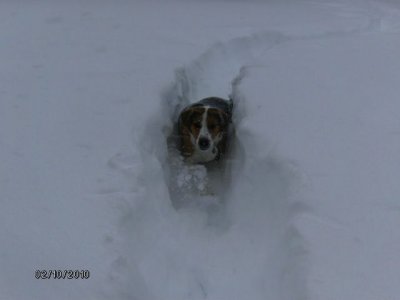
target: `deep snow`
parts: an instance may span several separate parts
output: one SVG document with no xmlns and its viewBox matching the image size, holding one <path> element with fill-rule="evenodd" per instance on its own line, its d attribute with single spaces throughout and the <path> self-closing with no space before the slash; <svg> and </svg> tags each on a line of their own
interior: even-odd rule
<svg viewBox="0 0 400 300">
<path fill-rule="evenodd" d="M 0 72 L 0 226 L 0 293 L 1 299 L 155 299 L 269 299 L 396 300 L 399 294 L 400 262 L 399 204 L 400 150 L 399 83 L 400 11 L 396 1 L 121 1 L 113 2 L 0 2 L 1 67 Z M 210 95 L 224 97 L 231 95 L 235 102 L 235 140 L 232 154 L 223 166 L 208 172 L 200 166 L 185 166 L 167 143 L 178 111 L 185 104 Z M 92 272 L 89 280 L 36 280 L 34 274 L 35 269 L 87 269 Z"/>
</svg>

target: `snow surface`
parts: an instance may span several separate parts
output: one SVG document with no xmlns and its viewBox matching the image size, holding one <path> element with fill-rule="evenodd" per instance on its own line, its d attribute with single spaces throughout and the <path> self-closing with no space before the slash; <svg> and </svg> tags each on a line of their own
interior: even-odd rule
<svg viewBox="0 0 400 300">
<path fill-rule="evenodd" d="M 1 1 L 0 6 L 0 60 L 0 267 L 0 299 L 85 299 L 186 300 L 199 299 L 232 300 L 238 299 L 305 300 L 398 300 L 400 293 L 400 141 L 400 59 L 400 4 L 396 1 L 343 1 L 337 0 L 291 1 L 122 1 L 74 1 Z M 224 164 L 210 170 L 184 164 L 169 143 L 176 114 L 182 106 L 204 97 L 230 95 L 235 101 L 235 137 L 231 154 Z M 38 280 L 33 276 L 36 269 L 89 269 L 92 275 L 88 280 Z"/>
</svg>

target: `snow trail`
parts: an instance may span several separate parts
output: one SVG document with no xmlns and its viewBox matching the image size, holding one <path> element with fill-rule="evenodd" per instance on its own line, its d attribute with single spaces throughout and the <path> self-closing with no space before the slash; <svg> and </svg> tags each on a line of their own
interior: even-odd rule
<svg viewBox="0 0 400 300">
<path fill-rule="evenodd" d="M 306 254 L 302 238 L 295 225 L 296 216 L 300 211 L 301 179 L 295 167 L 273 152 L 265 153 L 265 137 L 254 134 L 251 127 L 242 126 L 241 120 L 246 119 L 246 97 L 240 92 L 240 82 L 245 79 L 248 68 L 257 67 L 257 56 L 287 39 L 279 33 L 267 33 L 250 37 L 235 39 L 225 44 L 218 44 L 190 64 L 176 72 L 175 82 L 163 92 L 160 110 L 152 117 L 141 135 L 136 136 L 138 148 L 129 155 L 119 155 L 112 159 L 110 164 L 121 168 L 132 188 L 127 187 L 128 193 L 118 198 L 120 217 L 117 225 L 120 237 L 116 247 L 118 253 L 112 267 L 114 276 L 130 280 L 113 280 L 119 284 L 106 294 L 124 299 L 226 299 L 307 299 L 305 264 Z M 224 163 L 208 170 L 203 166 L 186 166 L 169 140 L 173 131 L 173 125 L 181 108 L 208 95 L 228 98 L 228 94 L 235 100 L 234 119 L 236 131 L 232 153 Z M 170 115 L 166 119 L 165 110 Z"/>
</svg>

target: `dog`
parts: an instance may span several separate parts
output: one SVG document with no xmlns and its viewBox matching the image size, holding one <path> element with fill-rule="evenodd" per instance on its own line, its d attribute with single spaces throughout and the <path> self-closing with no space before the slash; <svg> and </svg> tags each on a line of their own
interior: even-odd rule
<svg viewBox="0 0 400 300">
<path fill-rule="evenodd" d="M 214 161 L 218 161 L 223 157 L 227 150 L 228 142 L 232 120 L 232 115 L 233 103 L 232 99 L 227 100 L 216 97 L 210 97 L 201 100 L 184 108 L 179 115 L 178 120 L 178 132 L 180 143 L 180 152 L 187 162 L 194 164 L 203 164 Z"/>
</svg>

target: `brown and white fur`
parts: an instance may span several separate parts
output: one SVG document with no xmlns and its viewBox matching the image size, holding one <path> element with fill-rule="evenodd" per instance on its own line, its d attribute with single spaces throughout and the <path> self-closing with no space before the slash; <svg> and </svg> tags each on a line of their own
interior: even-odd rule
<svg viewBox="0 0 400 300">
<path fill-rule="evenodd" d="M 232 100 L 226 100 L 215 97 L 210 97 L 202 100 L 187 107 L 180 113 L 178 121 L 178 133 L 180 140 L 180 150 L 186 161 L 190 163 L 205 163 L 221 159 L 226 152 L 227 148 L 229 131 L 232 115 Z"/>
</svg>

